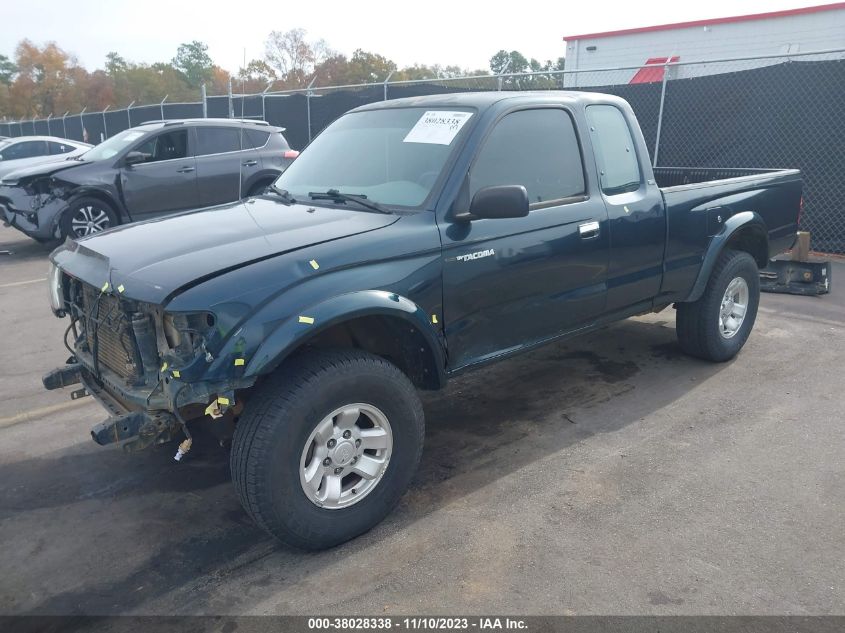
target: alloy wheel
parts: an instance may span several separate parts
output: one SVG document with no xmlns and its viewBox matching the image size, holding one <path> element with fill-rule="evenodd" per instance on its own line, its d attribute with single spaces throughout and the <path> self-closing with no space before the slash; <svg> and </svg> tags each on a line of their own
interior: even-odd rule
<svg viewBox="0 0 845 633">
<path fill-rule="evenodd" d="M 721 302 L 719 317 L 719 332 L 723 338 L 730 339 L 740 330 L 745 318 L 749 303 L 749 288 L 745 279 L 741 277 L 735 277 L 728 285 Z"/>
<path fill-rule="evenodd" d="M 75 210 L 71 219 L 71 229 L 75 238 L 84 237 L 101 231 L 109 228 L 111 224 L 109 216 L 105 209 L 91 204 L 79 207 Z"/>
<path fill-rule="evenodd" d="M 393 438 L 389 421 L 382 411 L 369 404 L 355 403 L 338 408 L 320 421 L 305 443 L 300 460 L 300 481 L 303 491 L 312 503 L 326 509 L 337 509 L 351 506 L 360 501 L 379 484 L 387 468 L 393 448 Z"/>
</svg>

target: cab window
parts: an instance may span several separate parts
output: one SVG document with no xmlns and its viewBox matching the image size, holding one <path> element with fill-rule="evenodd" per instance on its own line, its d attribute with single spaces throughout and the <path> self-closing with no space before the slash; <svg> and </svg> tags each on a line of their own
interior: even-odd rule
<svg viewBox="0 0 845 633">
<path fill-rule="evenodd" d="M 501 185 L 524 185 L 527 191 L 530 204 L 534 207 L 547 206 L 585 193 L 585 181 L 580 149 L 572 119 L 566 111 L 558 108 L 541 109 L 518 111 L 507 115 L 497 124 L 485 141 L 470 171 L 470 198 L 482 187 Z"/>
<path fill-rule="evenodd" d="M 619 109 L 611 105 L 592 105 L 585 108 L 600 175 L 601 190 L 608 196 L 637 190 L 640 186 L 641 176 L 633 139 L 627 121 Z"/>
</svg>

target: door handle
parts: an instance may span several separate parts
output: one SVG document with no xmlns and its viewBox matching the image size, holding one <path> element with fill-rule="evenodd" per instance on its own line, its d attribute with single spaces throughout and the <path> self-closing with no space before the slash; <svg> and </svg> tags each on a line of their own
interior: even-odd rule
<svg viewBox="0 0 845 633">
<path fill-rule="evenodd" d="M 582 239 L 590 239 L 598 237 L 600 228 L 599 222 L 595 221 L 590 221 L 579 225 L 579 234 Z"/>
<path fill-rule="evenodd" d="M 186 166 L 181 168 L 178 170 L 178 173 L 189 173 L 195 171 L 195 167 Z"/>
<path fill-rule="evenodd" d="M 257 165 L 258 160 L 248 160 L 248 161 L 241 163 L 244 165 L 242 166 L 251 167 Z"/>
</svg>

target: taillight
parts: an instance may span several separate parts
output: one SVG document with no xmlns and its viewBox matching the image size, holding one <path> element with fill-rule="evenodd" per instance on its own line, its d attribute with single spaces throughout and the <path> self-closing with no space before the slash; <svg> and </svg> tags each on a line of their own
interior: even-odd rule
<svg viewBox="0 0 845 633">
<path fill-rule="evenodd" d="M 286 150 L 282 156 L 286 159 L 294 159 L 299 156 L 300 152 L 295 150 Z"/>
</svg>

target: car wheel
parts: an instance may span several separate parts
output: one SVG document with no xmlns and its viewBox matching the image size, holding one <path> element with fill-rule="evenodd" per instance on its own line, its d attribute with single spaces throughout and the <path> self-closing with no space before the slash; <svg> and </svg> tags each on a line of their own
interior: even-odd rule
<svg viewBox="0 0 845 633">
<path fill-rule="evenodd" d="M 713 270 L 703 295 L 695 302 L 677 304 L 676 331 L 680 345 L 686 353 L 707 360 L 718 362 L 726 361 L 734 357 L 744 345 L 754 325 L 759 304 L 760 292 L 759 273 L 755 259 L 747 252 L 729 250 L 721 254 Z"/>
<path fill-rule="evenodd" d="M 409 486 L 419 461 L 423 446 L 424 418 L 421 404 L 412 383 L 398 368 L 381 358 L 359 350 L 313 351 L 291 360 L 256 389 L 236 427 L 230 460 L 233 482 L 243 506 L 258 525 L 288 545 L 308 550 L 326 549 L 355 537 L 377 525 L 394 507 Z"/>
<path fill-rule="evenodd" d="M 60 229 L 62 238 L 79 239 L 115 226 L 119 223 L 116 212 L 111 205 L 97 198 L 84 197 L 73 201 L 63 214 L 60 221 Z"/>
</svg>

